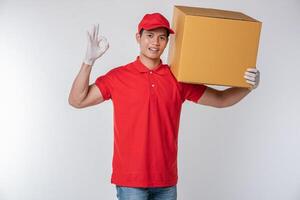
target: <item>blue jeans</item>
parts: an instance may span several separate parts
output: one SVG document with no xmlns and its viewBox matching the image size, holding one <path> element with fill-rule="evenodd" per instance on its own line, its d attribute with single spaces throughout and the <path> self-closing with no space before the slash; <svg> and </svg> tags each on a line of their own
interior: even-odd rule
<svg viewBox="0 0 300 200">
<path fill-rule="evenodd" d="M 163 187 L 145 188 L 127 187 L 117 186 L 116 184 L 117 196 L 118 200 L 176 200 L 177 198 L 177 189 L 175 184 L 175 186 L 167 187 Z"/>
</svg>

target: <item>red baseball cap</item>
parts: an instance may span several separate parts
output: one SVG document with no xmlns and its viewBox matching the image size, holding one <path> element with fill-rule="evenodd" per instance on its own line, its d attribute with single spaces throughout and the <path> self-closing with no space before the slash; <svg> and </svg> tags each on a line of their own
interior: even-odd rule
<svg viewBox="0 0 300 200">
<path fill-rule="evenodd" d="M 138 32 L 142 31 L 140 30 L 142 29 L 149 30 L 162 27 L 167 29 L 171 35 L 172 34 L 176 33 L 170 28 L 170 26 L 169 22 L 162 14 L 158 13 L 150 13 L 152 14 L 147 14 L 143 17 L 138 26 Z"/>
</svg>

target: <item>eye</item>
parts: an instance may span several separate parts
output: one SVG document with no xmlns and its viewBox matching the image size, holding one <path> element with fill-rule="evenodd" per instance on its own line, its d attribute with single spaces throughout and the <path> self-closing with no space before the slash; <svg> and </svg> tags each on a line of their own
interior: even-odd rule
<svg viewBox="0 0 300 200">
<path fill-rule="evenodd" d="M 152 38 L 153 36 L 153 34 L 147 34 L 147 37 Z"/>
<path fill-rule="evenodd" d="M 162 40 L 166 40 L 166 37 L 162 36 L 159 38 Z"/>
</svg>

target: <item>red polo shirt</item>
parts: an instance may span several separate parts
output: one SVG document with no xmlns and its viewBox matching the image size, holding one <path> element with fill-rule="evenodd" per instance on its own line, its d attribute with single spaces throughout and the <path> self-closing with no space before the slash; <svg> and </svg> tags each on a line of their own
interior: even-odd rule
<svg viewBox="0 0 300 200">
<path fill-rule="evenodd" d="M 111 183 L 122 186 L 133 187 L 160 187 L 176 185 L 178 180 L 177 171 L 177 156 L 178 132 L 181 108 L 182 104 L 186 99 L 195 102 L 199 99 L 206 89 L 206 85 L 201 85 L 181 83 L 177 81 L 171 72 L 169 66 L 161 63 L 151 71 L 137 58 L 134 62 L 113 69 L 106 74 L 97 78 L 95 82 L 105 100 L 111 99 L 113 103 L 114 113 L 114 146 L 112 166 L 113 170 L 111 179 Z"/>
</svg>

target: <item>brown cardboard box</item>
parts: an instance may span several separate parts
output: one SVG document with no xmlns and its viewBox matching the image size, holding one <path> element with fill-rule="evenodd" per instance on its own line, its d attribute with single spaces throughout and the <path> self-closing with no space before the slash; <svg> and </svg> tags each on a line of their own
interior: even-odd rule
<svg viewBox="0 0 300 200">
<path fill-rule="evenodd" d="M 168 58 L 168 62 L 174 75 L 178 81 L 190 83 L 200 83 L 212 85 L 234 86 L 241 87 L 251 87 L 245 82 L 244 73 L 247 68 L 256 66 L 256 62 L 261 26 L 261 22 L 239 12 L 202 8 L 179 6 L 175 6 L 173 16 L 172 27 L 176 34 L 170 36 L 170 46 Z"/>
</svg>

